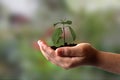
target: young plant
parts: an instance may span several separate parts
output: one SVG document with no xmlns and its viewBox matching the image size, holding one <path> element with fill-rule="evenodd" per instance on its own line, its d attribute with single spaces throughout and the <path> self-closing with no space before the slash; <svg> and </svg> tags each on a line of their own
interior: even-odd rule
<svg viewBox="0 0 120 80">
<path fill-rule="evenodd" d="M 65 46 L 69 46 L 67 42 L 66 43 L 66 39 L 65 28 L 68 27 L 72 37 L 73 42 L 76 38 L 76 35 L 74 31 L 71 26 L 72 22 L 73 21 L 67 20 L 61 20 L 61 21 L 54 24 L 55 30 L 53 33 L 52 38 L 52 40 L 55 46 L 60 46 L 58 45 Z M 59 23 L 59 27 L 58 25 Z"/>
</svg>

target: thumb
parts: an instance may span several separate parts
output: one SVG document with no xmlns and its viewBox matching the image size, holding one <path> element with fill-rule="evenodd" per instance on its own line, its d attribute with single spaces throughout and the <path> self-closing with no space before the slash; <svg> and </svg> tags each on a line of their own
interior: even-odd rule
<svg viewBox="0 0 120 80">
<path fill-rule="evenodd" d="M 77 48 L 71 47 L 64 47 L 56 49 L 56 52 L 58 56 L 65 57 L 76 57 L 80 56 L 76 49 Z"/>
</svg>

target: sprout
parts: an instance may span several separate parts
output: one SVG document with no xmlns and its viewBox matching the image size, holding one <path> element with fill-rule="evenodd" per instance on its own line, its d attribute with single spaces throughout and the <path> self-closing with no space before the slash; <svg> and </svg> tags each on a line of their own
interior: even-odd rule
<svg viewBox="0 0 120 80">
<path fill-rule="evenodd" d="M 52 25 L 56 28 L 52 36 L 52 40 L 54 44 L 55 45 L 59 44 L 64 43 L 65 46 L 66 42 L 66 38 L 65 31 L 65 27 L 68 27 L 70 32 L 72 36 L 73 42 L 76 38 L 76 35 L 74 31 L 71 26 L 72 22 L 73 21 L 67 20 L 68 21 L 61 20 L 61 21 L 54 24 Z M 58 27 L 57 25 L 59 24 L 63 26 L 62 27 Z M 62 36 L 63 33 L 63 38 Z"/>
</svg>

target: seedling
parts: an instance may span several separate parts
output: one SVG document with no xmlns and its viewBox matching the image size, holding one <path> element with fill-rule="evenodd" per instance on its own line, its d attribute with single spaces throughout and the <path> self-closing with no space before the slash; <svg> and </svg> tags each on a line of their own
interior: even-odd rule
<svg viewBox="0 0 120 80">
<path fill-rule="evenodd" d="M 61 21 L 54 24 L 53 25 L 55 29 L 55 31 L 54 31 L 52 36 L 52 40 L 54 44 L 54 46 L 50 47 L 54 49 L 55 49 L 59 47 L 68 46 L 73 46 L 77 44 L 69 44 L 66 42 L 66 38 L 65 29 L 67 26 L 70 32 L 72 37 L 72 41 L 74 41 L 76 39 L 76 35 L 74 31 L 71 26 L 72 25 L 72 21 L 68 20 L 61 20 Z M 58 25 L 59 25 L 59 26 L 58 27 Z"/>
</svg>

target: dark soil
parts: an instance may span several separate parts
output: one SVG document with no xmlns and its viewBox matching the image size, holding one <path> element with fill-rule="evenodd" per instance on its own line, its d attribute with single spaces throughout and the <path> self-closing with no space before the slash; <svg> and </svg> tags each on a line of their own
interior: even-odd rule
<svg viewBox="0 0 120 80">
<path fill-rule="evenodd" d="M 66 44 L 56 47 L 57 46 L 51 46 L 52 49 L 56 50 L 57 48 L 64 47 L 70 47 L 78 45 L 73 43 L 73 44 L 64 43 Z"/>
</svg>

